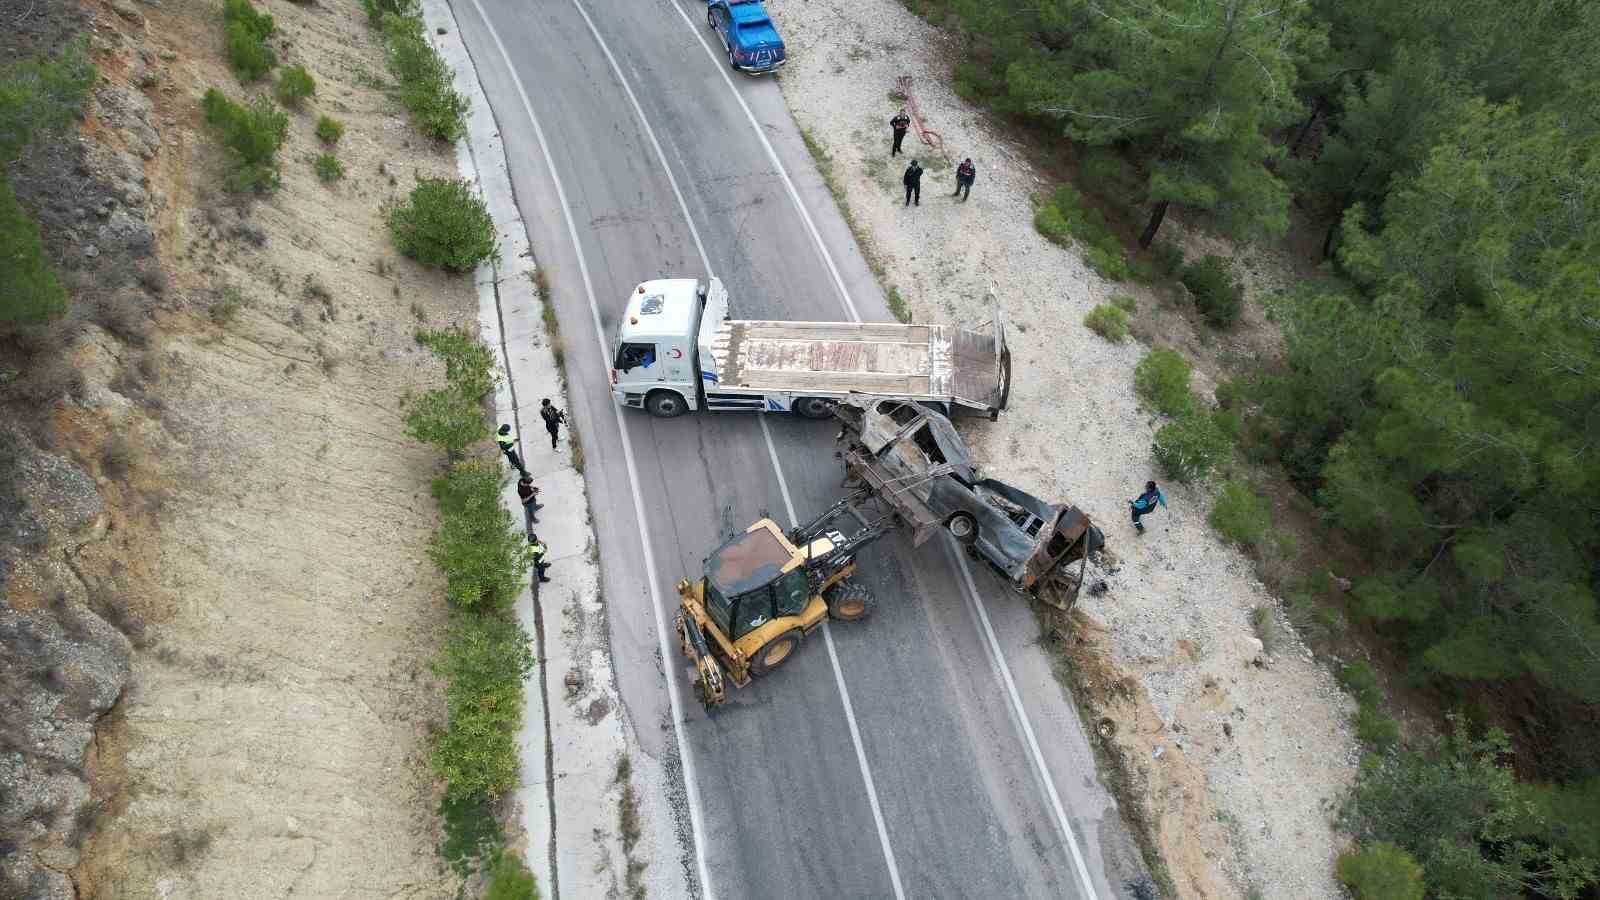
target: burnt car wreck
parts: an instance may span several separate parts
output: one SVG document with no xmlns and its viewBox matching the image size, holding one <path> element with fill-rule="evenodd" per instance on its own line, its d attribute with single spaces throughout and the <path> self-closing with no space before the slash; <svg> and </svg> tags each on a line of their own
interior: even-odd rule
<svg viewBox="0 0 1600 900">
<path fill-rule="evenodd" d="M 989 564 L 1015 588 L 1060 609 L 1070 608 L 1081 588 L 1089 556 L 1104 546 L 1104 534 L 1074 505 L 1049 503 L 1002 481 L 981 477 L 962 439 L 945 416 L 918 403 L 893 399 L 851 398 L 841 401 L 835 411 L 843 426 L 839 438 L 847 443 L 841 452 L 847 482 L 869 490 L 891 506 L 911 530 L 914 544 L 920 546 L 941 529 L 946 530 L 973 555 Z"/>
</svg>

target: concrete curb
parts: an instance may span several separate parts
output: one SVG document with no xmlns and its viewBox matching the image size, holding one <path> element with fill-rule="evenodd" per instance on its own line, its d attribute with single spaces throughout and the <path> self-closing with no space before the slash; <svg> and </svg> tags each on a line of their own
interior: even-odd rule
<svg viewBox="0 0 1600 900">
<path fill-rule="evenodd" d="M 500 260 L 480 266 L 475 276 L 478 289 L 480 338 L 500 356 L 495 402 L 497 423 L 511 423 L 543 504 L 535 530 L 549 549 L 551 583 L 532 586 L 517 599 L 517 618 L 534 638 L 539 665 L 525 688 L 524 726 L 520 734 L 522 784 L 516 793 L 516 812 L 526 837 L 525 858 L 545 897 L 558 898 L 563 887 L 571 896 L 603 894 L 627 864 L 617 830 L 621 786 L 615 783 L 618 760 L 629 751 L 606 639 L 605 611 L 600 589 L 597 540 L 593 532 L 583 475 L 573 465 L 570 428 L 563 428 L 556 449 L 551 448 L 537 411 L 544 396 L 561 409 L 567 408 L 564 383 L 542 323 L 542 304 L 534 280 L 537 267 L 517 205 L 499 130 L 447 0 L 423 0 L 422 9 L 429 36 L 456 75 L 455 86 L 470 102 L 466 137 L 456 145 L 461 176 L 476 185 L 496 224 Z M 524 520 L 513 482 L 508 483 L 502 499 L 519 523 Z"/>
</svg>

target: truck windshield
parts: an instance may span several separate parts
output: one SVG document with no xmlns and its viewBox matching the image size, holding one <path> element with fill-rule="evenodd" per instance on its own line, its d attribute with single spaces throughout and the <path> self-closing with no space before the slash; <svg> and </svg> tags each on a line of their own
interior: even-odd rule
<svg viewBox="0 0 1600 900">
<path fill-rule="evenodd" d="M 710 579 L 703 579 L 705 607 L 707 613 L 724 635 L 731 635 L 730 622 L 731 605 L 728 599 L 720 593 Z"/>
</svg>

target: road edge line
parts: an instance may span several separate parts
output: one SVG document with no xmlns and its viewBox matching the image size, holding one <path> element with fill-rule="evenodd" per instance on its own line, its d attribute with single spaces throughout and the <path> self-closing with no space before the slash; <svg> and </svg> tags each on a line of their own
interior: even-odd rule
<svg viewBox="0 0 1600 900">
<path fill-rule="evenodd" d="M 591 276 L 562 182 L 547 141 L 521 81 L 515 77 L 516 68 L 501 38 L 478 0 L 469 0 L 512 78 L 524 112 L 536 136 L 545 164 L 555 188 L 565 224 L 578 264 L 601 358 L 606 358 L 607 350 Z M 684 778 L 699 893 L 706 900 L 715 900 L 705 856 L 704 824 L 691 751 L 681 727 L 685 720 L 675 682 L 669 677 L 667 682 L 676 748 Z M 659 576 L 653 546 L 644 523 L 642 498 L 637 465 L 630 437 L 619 410 L 612 406 L 622 443 L 636 521 L 640 524 L 640 538 L 645 561 L 647 584 L 655 615 L 658 644 L 664 663 L 671 658 L 660 594 Z M 486 109 L 492 109 L 473 71 L 472 82 Z M 459 35 L 459 25 L 450 9 L 452 30 Z M 448 9 L 450 0 L 433 0 Z M 550 840 L 556 840 L 553 827 Z M 553 880 L 555 863 L 551 860 Z"/>
</svg>

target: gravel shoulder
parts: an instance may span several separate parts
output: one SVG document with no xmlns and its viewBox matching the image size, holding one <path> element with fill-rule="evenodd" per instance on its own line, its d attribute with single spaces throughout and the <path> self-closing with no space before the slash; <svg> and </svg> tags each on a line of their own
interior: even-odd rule
<svg viewBox="0 0 1600 900">
<path fill-rule="evenodd" d="M 1144 308 L 1158 303 L 1146 290 L 1100 280 L 1074 252 L 1051 245 L 1033 230 L 1030 198 L 1052 187 L 1026 163 L 1026 154 L 988 126 L 984 114 L 952 93 L 944 60 L 955 57 L 947 37 L 890 0 L 813 0 L 797 8 L 778 2 L 771 11 L 791 48 L 791 61 L 779 80 L 798 124 L 828 152 L 856 227 L 917 321 L 983 321 L 994 297 L 1007 311 L 1016 375 L 1009 412 L 994 424 L 967 434 L 987 468 L 1041 495 L 1069 499 L 1101 521 L 1117 561 L 1104 574 L 1111 591 L 1081 602 L 1082 619 L 1071 654 L 1108 747 L 1123 760 L 1130 795 L 1181 897 L 1340 897 L 1331 869 L 1342 844 L 1331 823 L 1336 802 L 1352 779 L 1358 754 L 1347 724 L 1349 702 L 1293 635 L 1247 558 L 1223 543 L 1206 524 L 1211 498 L 1203 488 L 1165 487 L 1171 505 L 1141 539 L 1127 521 L 1126 502 L 1148 478 L 1159 478 L 1149 451 L 1158 420 L 1139 408 L 1131 381 L 1145 345 L 1106 343 L 1080 324 L 1086 312 L 1116 294 L 1132 294 Z M 941 134 L 951 159 L 932 161 L 913 131 L 905 143 L 926 167 L 921 206 L 905 207 L 899 181 L 905 160 L 888 158 L 888 120 L 900 105 L 889 95 L 906 74 L 927 127 Z M 1279 617 L 1285 645 L 1269 655 L 1251 631 L 1250 611 L 1260 605 Z M 1251 295 L 1276 280 L 1274 253 L 1245 251 Z M 969 202 L 953 200 L 954 163 L 969 155 L 978 166 Z M 1179 315 L 1163 316 L 1159 340 L 1180 347 L 1198 340 Z M 1239 352 L 1259 352 L 1272 346 L 1269 334 L 1239 340 Z M 1216 248 L 1215 239 L 1186 233 L 1186 246 Z M 1211 387 L 1197 372 L 1196 389 Z"/>
</svg>

